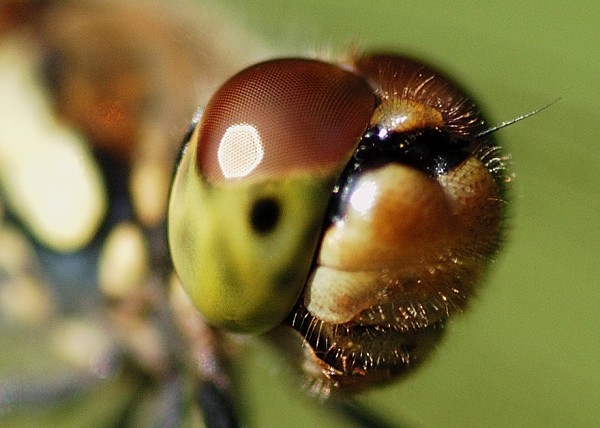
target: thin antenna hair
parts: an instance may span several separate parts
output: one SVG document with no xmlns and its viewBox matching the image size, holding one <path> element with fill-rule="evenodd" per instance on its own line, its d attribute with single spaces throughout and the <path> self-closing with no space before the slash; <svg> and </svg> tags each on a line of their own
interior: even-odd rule
<svg viewBox="0 0 600 428">
<path fill-rule="evenodd" d="M 517 117 L 511 120 L 505 121 L 500 124 L 485 130 L 471 138 L 474 140 L 485 136 L 495 132 L 506 127 L 514 124 L 532 116 L 537 114 L 546 109 L 560 100 L 560 98 L 557 99 L 535 110 Z"/>
</svg>

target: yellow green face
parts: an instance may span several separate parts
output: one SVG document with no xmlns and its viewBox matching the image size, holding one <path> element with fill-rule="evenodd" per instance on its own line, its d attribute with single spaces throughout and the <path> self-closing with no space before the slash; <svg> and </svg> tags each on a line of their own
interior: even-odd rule
<svg viewBox="0 0 600 428">
<path fill-rule="evenodd" d="M 205 318 L 214 324 L 234 331 L 260 332 L 280 323 L 294 304 L 305 282 L 320 232 L 322 218 L 330 190 L 329 180 L 322 178 L 296 177 L 277 180 L 264 180 L 247 183 L 241 182 L 223 186 L 211 186 L 199 173 L 193 160 L 196 149 L 192 144 L 182 161 L 172 191 L 170 210 L 170 232 L 171 252 L 184 287 Z"/>
<path fill-rule="evenodd" d="M 367 84 L 354 75 L 335 66 L 311 60 L 280 60 L 243 71 L 225 84 L 205 109 L 184 150 L 173 182 L 169 206 L 169 246 L 177 274 L 193 302 L 209 323 L 234 331 L 260 333 L 277 326 L 291 311 L 307 281 L 334 182 L 355 148 L 374 108 L 375 98 Z"/>
</svg>

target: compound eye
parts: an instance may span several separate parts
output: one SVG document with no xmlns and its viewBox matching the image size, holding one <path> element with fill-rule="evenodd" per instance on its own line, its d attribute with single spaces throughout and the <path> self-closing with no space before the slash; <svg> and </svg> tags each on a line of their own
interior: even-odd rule
<svg viewBox="0 0 600 428">
<path fill-rule="evenodd" d="M 208 104 L 183 153 L 172 186 L 169 211 L 169 243 L 174 264 L 182 284 L 199 310 L 210 323 L 236 331 L 260 333 L 277 326 L 291 311 L 305 285 L 319 240 L 325 213 L 334 183 L 357 146 L 376 106 L 376 97 L 366 82 L 358 76 L 336 65 L 306 59 L 282 59 L 259 64 L 243 71 L 225 83 Z"/>
<path fill-rule="evenodd" d="M 353 151 L 373 112 L 376 101 L 372 91 L 363 79 L 337 66 L 317 61 L 304 59 L 281 59 L 259 64 L 241 72 L 225 84 L 215 95 L 205 110 L 200 124 L 197 156 L 198 168 L 208 182 L 214 184 L 235 180 L 279 177 L 297 172 L 327 173 L 343 164 Z"/>
</svg>

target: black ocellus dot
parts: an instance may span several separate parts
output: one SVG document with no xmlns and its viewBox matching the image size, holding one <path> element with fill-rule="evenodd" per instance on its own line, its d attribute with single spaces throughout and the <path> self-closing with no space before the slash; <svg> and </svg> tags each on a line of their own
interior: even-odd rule
<svg viewBox="0 0 600 428">
<path fill-rule="evenodd" d="M 250 218 L 250 223 L 253 230 L 260 234 L 266 234 L 271 232 L 277 227 L 281 214 L 281 207 L 279 201 L 273 197 L 264 197 L 255 201 L 251 209 Z"/>
</svg>

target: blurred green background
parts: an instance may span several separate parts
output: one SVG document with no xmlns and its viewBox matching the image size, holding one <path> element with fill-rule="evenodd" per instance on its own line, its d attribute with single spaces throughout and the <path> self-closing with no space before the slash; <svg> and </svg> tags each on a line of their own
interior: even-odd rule
<svg viewBox="0 0 600 428">
<path fill-rule="evenodd" d="M 241 17 L 242 23 L 281 48 L 281 52 L 328 47 L 342 48 L 354 43 L 366 48 L 389 48 L 419 56 L 434 63 L 459 79 L 474 93 L 495 124 L 515 117 L 561 98 L 552 108 L 499 132 L 500 141 L 513 156 L 515 179 L 507 249 L 500 255 L 471 310 L 454 322 L 436 356 L 418 372 L 399 384 L 364 395 L 363 401 L 388 418 L 424 427 L 507 426 L 598 426 L 600 419 L 600 168 L 600 2 L 594 1 L 567 3 L 555 1 L 502 2 L 318 1 L 229 0 L 223 3 Z M 295 395 L 269 354 L 258 348 L 240 361 L 240 372 L 244 376 L 242 394 L 250 426 L 345 426 L 338 419 L 327 416 L 318 406 Z"/>
</svg>

